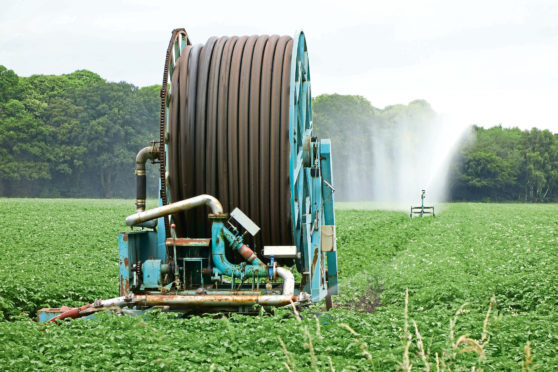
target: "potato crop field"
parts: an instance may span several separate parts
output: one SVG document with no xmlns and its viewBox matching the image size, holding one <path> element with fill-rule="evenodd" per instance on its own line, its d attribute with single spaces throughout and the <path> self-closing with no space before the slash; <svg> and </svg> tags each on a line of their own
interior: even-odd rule
<svg viewBox="0 0 558 372">
<path fill-rule="evenodd" d="M 334 298 L 335 308 L 325 313 L 323 304 L 313 305 L 298 317 L 286 309 L 279 309 L 272 315 L 195 316 L 177 320 L 164 313 L 151 313 L 147 316 L 129 317 L 101 314 L 94 320 L 75 320 L 39 329 L 35 314 L 42 307 L 76 306 L 118 296 L 118 259 L 117 232 L 127 230 L 123 218 L 135 210 L 131 200 L 0 199 L 0 370 L 69 370 L 270 371 L 389 371 L 393 370 L 498 371 L 558 370 L 558 204 L 447 204 L 436 218 L 410 219 L 404 212 L 351 209 L 352 205 L 340 204 L 336 214 L 339 261 L 340 295 Z"/>
</svg>

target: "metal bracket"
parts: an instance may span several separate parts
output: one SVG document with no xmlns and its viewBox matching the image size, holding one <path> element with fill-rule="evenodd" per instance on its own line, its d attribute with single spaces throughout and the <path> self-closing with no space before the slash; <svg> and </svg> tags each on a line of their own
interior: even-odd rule
<svg viewBox="0 0 558 372">
<path fill-rule="evenodd" d="M 238 208 L 235 208 L 230 214 L 230 216 L 236 220 L 241 226 L 253 236 L 254 236 L 260 231 L 260 227 L 255 224 L 251 219 Z"/>
<path fill-rule="evenodd" d="M 333 191 L 331 192 L 335 192 L 335 189 L 327 180 L 323 179 L 321 180 Z"/>
<path fill-rule="evenodd" d="M 297 246 L 264 246 L 263 255 L 264 257 L 287 258 L 296 258 L 297 254 Z"/>
</svg>

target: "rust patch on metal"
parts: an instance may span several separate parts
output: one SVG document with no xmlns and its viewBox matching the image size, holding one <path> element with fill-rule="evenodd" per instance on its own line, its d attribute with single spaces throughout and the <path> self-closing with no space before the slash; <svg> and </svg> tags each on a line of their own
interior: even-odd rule
<svg viewBox="0 0 558 372">
<path fill-rule="evenodd" d="M 127 269 L 129 266 L 129 261 L 127 257 L 125 257 L 124 260 L 124 265 Z"/>
<path fill-rule="evenodd" d="M 127 233 L 123 235 L 123 241 L 126 241 L 124 242 L 128 241 L 128 234 Z"/>
<path fill-rule="evenodd" d="M 305 286 L 307 282 L 307 275 L 302 275 L 302 278 L 301 278 L 299 290 L 302 291 L 303 291 Z"/>
<path fill-rule="evenodd" d="M 252 263 L 256 258 L 256 256 L 252 250 L 248 246 L 244 244 L 245 245 L 242 245 L 238 251 L 241 256 L 249 263 Z"/>
<path fill-rule="evenodd" d="M 327 270 L 326 269 L 328 280 L 333 280 L 337 278 L 337 273 L 333 274 L 329 274 L 329 271 Z"/>
<path fill-rule="evenodd" d="M 129 285 L 129 279 L 126 279 L 122 276 L 120 276 L 120 295 L 123 296 L 127 295 L 128 294 L 130 290 Z"/>
<path fill-rule="evenodd" d="M 311 268 L 311 271 L 310 274 L 312 280 L 314 273 L 317 263 L 318 255 L 318 248 L 315 248 L 314 252 L 313 257 Z"/>
<path fill-rule="evenodd" d="M 324 253 L 322 252 L 320 252 L 321 256 L 320 265 L 321 278 L 323 282 L 324 286 L 325 285 L 326 279 L 324 262 L 325 260 Z"/>
<path fill-rule="evenodd" d="M 197 246 L 209 246 L 210 242 L 211 239 L 207 238 L 169 238 L 165 241 L 166 246 L 186 246 L 190 247 Z"/>
</svg>

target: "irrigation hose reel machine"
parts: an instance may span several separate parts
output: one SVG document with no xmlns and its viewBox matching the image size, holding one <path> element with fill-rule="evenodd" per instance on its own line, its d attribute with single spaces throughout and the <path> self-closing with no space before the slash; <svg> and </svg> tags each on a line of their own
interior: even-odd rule
<svg viewBox="0 0 558 372">
<path fill-rule="evenodd" d="M 38 313 L 41 321 L 80 317 L 111 308 L 124 313 L 138 313 L 154 308 L 186 313 L 197 312 L 254 312 L 256 303 L 264 307 L 308 304 L 326 299 L 326 306 L 331 307 L 331 295 L 338 294 L 333 185 L 331 162 L 331 142 L 326 139 L 319 140 L 313 133 L 309 66 L 305 34 L 300 32 L 293 36 L 252 36 L 212 37 L 204 44 L 192 45 L 184 29 L 175 29 L 167 50 L 161 94 L 160 139 L 139 152 L 136 158 L 137 211 L 125 220 L 133 231 L 119 233 L 120 296 L 73 309 L 43 309 Z M 146 188 L 145 163 L 150 159 L 160 166 L 159 208 L 145 210 Z"/>
</svg>

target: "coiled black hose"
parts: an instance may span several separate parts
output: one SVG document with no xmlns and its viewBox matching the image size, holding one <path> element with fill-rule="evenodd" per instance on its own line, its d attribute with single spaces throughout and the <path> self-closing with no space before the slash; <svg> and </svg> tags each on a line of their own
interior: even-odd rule
<svg viewBox="0 0 558 372">
<path fill-rule="evenodd" d="M 187 45 L 176 62 L 171 81 L 168 132 L 168 155 L 170 201 L 176 201 L 202 194 L 211 194 L 221 201 L 225 212 L 230 212 L 237 206 L 260 226 L 261 230 L 254 242 L 258 252 L 265 245 L 293 245 L 291 214 L 289 169 L 290 165 L 289 112 L 291 61 L 293 42 L 290 36 L 251 36 L 210 38 L 205 44 Z M 187 237 L 207 237 L 210 233 L 207 212 L 199 208 L 174 217 L 177 235 Z"/>
</svg>

